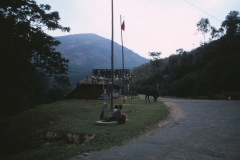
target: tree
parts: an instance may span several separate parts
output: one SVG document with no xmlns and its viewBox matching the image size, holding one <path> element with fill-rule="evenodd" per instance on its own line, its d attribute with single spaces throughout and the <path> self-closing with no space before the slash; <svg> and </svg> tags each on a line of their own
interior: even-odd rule
<svg viewBox="0 0 240 160">
<path fill-rule="evenodd" d="M 202 33 L 204 38 L 203 49 L 203 54 L 205 51 L 204 52 L 205 39 L 205 34 L 208 33 L 209 29 L 210 31 L 210 24 L 208 19 L 206 18 L 201 18 L 201 19 L 197 24 L 198 29 L 196 29 Z"/>
<path fill-rule="evenodd" d="M 62 58 L 60 53 L 55 51 L 54 47 L 61 43 L 52 37 L 43 32 L 43 29 L 53 30 L 60 29 L 63 31 L 70 31 L 70 27 L 64 27 L 58 24 L 58 22 L 60 19 L 58 12 L 45 13 L 52 8 L 48 5 L 42 5 L 38 6 L 34 0 L 2 0 L 0 7 L 1 32 L 1 56 L 5 56 L 2 59 L 7 60 L 14 62 L 14 60 L 21 61 L 21 65 L 24 61 L 24 64 L 29 65 L 35 68 L 42 69 L 45 73 L 54 74 L 65 73 L 67 69 L 67 64 L 68 60 Z M 11 59 L 6 59 L 11 57 Z"/>
<path fill-rule="evenodd" d="M 70 86 L 70 82 L 69 77 L 61 75 L 62 76 L 54 76 L 54 79 L 53 84 L 54 82 L 53 88 L 60 88 L 64 90 L 68 87 Z"/>
<path fill-rule="evenodd" d="M 0 61 L 1 66 L 0 73 L 4 78 L 1 78 L 0 82 L 1 86 L 1 99 L 7 99 L 12 100 L 19 95 L 17 93 L 24 95 L 25 99 L 29 99 L 29 95 L 34 95 L 34 81 L 38 80 L 41 73 L 52 75 L 53 74 L 62 74 L 67 72 L 68 68 L 67 64 L 68 60 L 62 57 L 61 58 L 61 53 L 57 52 L 54 47 L 58 46 L 61 43 L 43 31 L 46 30 L 54 30 L 58 29 L 69 32 L 71 28 L 67 27 L 64 27 L 58 23 L 60 19 L 58 11 L 50 12 L 51 7 L 48 5 L 37 5 L 34 0 L 1 0 L 0 5 Z M 3 105 L 7 106 L 9 105 L 5 104 Z"/>
<path fill-rule="evenodd" d="M 211 26 L 210 29 L 211 27 L 211 33 L 210 33 L 212 38 L 217 38 L 223 35 L 224 30 L 225 29 L 221 28 L 217 30 L 215 27 Z M 220 34 L 221 34 L 221 35 L 220 36 Z"/>
<path fill-rule="evenodd" d="M 153 60 L 155 60 L 159 59 L 161 54 L 163 53 L 160 52 L 149 52 L 149 56 L 152 57 Z"/>
<path fill-rule="evenodd" d="M 159 52 L 149 52 L 149 56 L 153 58 L 151 60 L 150 58 L 150 63 L 152 66 L 153 67 L 158 67 L 162 64 L 161 63 L 160 55 L 163 53 Z"/>
<path fill-rule="evenodd" d="M 197 24 L 198 29 L 197 30 L 203 34 L 204 40 L 204 45 L 205 43 L 205 34 L 208 33 L 209 29 L 210 31 L 210 24 L 208 19 L 206 18 L 201 18 L 201 19 Z"/>
<path fill-rule="evenodd" d="M 175 51 L 179 54 L 181 54 L 185 51 L 181 48 L 180 48 Z"/>
<path fill-rule="evenodd" d="M 226 34 L 230 36 L 240 35 L 240 21 L 239 12 L 237 11 L 231 11 L 226 17 L 225 21 L 223 21 L 221 26 L 226 29 Z"/>
<path fill-rule="evenodd" d="M 235 36 L 240 35 L 240 21 L 239 12 L 237 11 L 231 11 L 226 17 L 225 21 L 222 22 L 221 26 L 222 27 L 217 30 L 215 27 L 211 26 L 210 29 L 211 27 L 211 34 L 212 38 L 215 38 L 220 37 L 220 33 L 222 36 L 224 32 L 224 28 L 226 31 L 226 35 L 231 37 Z"/>
</svg>

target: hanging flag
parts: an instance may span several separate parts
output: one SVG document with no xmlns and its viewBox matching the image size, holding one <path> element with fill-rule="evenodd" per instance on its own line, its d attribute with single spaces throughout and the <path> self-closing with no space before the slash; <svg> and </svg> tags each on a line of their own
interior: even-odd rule
<svg viewBox="0 0 240 160">
<path fill-rule="evenodd" d="M 125 25 L 124 20 L 121 26 L 121 29 L 125 31 Z"/>
</svg>

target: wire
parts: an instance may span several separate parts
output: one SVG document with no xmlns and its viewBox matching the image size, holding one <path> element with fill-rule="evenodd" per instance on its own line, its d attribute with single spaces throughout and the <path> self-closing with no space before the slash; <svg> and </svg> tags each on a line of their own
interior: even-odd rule
<svg viewBox="0 0 240 160">
<path fill-rule="evenodd" d="M 240 5 L 240 2 L 236 0 L 236 3 L 237 1 Z"/>
<path fill-rule="evenodd" d="M 222 22 L 222 21 L 213 16 L 200 8 L 195 5 L 191 3 L 186 0 L 184 0 L 184 1 L 197 8 L 203 12 L 207 14 L 213 18 L 220 22 Z"/>
</svg>

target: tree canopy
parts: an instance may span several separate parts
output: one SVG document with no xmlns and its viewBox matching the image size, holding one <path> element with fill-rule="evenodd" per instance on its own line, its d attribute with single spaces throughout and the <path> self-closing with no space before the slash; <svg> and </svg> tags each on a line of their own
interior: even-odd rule
<svg viewBox="0 0 240 160">
<path fill-rule="evenodd" d="M 198 29 L 197 29 L 200 33 L 201 31 L 204 36 L 206 32 L 207 33 L 209 31 L 210 25 L 209 20 L 206 18 L 201 18 L 201 19 L 197 24 Z"/>
<path fill-rule="evenodd" d="M 57 74 L 66 72 L 67 68 L 66 62 L 68 62 L 66 59 L 62 58 L 60 53 L 55 51 L 53 48 L 61 43 L 52 37 L 43 32 L 44 28 L 51 30 L 61 29 L 63 31 L 70 31 L 70 28 L 61 26 L 58 22 L 60 19 L 58 12 L 52 12 L 46 13 L 52 8 L 48 5 L 44 5 L 42 4 L 38 6 L 35 1 L 31 0 L 2 0 L 0 6 L 0 10 L 1 42 L 1 56 L 3 56 L 2 60 L 6 63 L 12 63 L 11 65 L 30 65 L 35 68 L 42 69 L 46 73 L 51 73 L 49 74 L 57 73 Z"/>
<path fill-rule="evenodd" d="M 0 63 L 1 67 L 0 72 L 3 78 L 1 78 L 1 96 L 3 106 L 9 105 L 9 101 L 13 101 L 17 97 L 21 97 L 17 103 L 25 103 L 22 101 L 29 101 L 30 97 L 39 91 L 36 86 L 41 85 L 42 82 L 38 81 L 43 75 L 61 74 L 66 73 L 68 69 L 68 60 L 62 57 L 60 52 L 55 51 L 55 47 L 61 43 L 51 36 L 45 33 L 44 30 L 56 30 L 58 29 L 64 32 L 70 32 L 70 27 L 64 27 L 59 24 L 60 17 L 58 11 L 50 12 L 51 6 L 43 4 L 39 5 L 33 0 L 1 0 L 0 5 Z M 13 105 L 18 105 L 14 103 Z"/>
<path fill-rule="evenodd" d="M 226 29 L 226 34 L 232 36 L 240 35 L 240 19 L 239 12 L 237 11 L 232 11 L 225 17 L 227 18 L 223 21 L 221 26 Z"/>
</svg>

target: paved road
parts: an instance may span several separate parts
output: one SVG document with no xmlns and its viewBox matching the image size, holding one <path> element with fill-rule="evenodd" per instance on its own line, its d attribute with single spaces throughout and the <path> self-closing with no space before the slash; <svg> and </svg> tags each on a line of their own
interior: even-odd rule
<svg viewBox="0 0 240 160">
<path fill-rule="evenodd" d="M 158 100 L 163 101 L 171 109 L 171 113 L 170 117 L 159 125 L 160 127 L 146 136 L 138 140 L 131 142 L 119 147 L 114 147 L 114 148 L 87 156 L 81 159 L 88 160 L 133 160 L 135 159 L 139 160 L 160 159 L 168 160 L 177 159 L 217 159 L 240 160 L 240 101 L 234 101 L 230 100 L 226 101 L 196 100 L 188 100 L 172 99 L 158 98 Z M 76 156 L 75 160 L 79 159 Z"/>
</svg>

